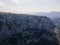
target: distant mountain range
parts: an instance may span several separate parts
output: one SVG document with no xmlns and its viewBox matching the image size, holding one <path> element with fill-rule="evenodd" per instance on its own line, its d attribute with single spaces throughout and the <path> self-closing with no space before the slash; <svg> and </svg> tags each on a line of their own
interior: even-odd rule
<svg viewBox="0 0 60 45">
<path fill-rule="evenodd" d="M 35 12 L 31 13 L 33 15 L 44 16 L 50 17 L 51 19 L 60 18 L 60 12 Z"/>
</svg>

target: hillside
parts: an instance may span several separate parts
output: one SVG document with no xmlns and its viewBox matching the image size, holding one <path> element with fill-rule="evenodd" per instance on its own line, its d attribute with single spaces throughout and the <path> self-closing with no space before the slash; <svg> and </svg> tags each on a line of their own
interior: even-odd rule
<svg viewBox="0 0 60 45">
<path fill-rule="evenodd" d="M 56 18 L 54 19 L 54 22 L 59 32 L 60 33 L 60 18 Z M 59 34 L 60 35 L 60 34 Z"/>
<path fill-rule="evenodd" d="M 58 41 L 57 41 L 55 33 L 53 31 L 55 28 L 56 27 L 53 21 L 49 18 L 45 16 L 38 16 L 23 14 L 17 14 L 7 13 L 9 14 L 5 13 L 0 13 L 0 45 L 58 45 Z"/>
<path fill-rule="evenodd" d="M 60 45 L 60 18 L 56 18 L 55 17 L 54 22 L 56 26 L 56 30 L 55 30 L 57 38 L 59 42 L 59 45 Z"/>
</svg>

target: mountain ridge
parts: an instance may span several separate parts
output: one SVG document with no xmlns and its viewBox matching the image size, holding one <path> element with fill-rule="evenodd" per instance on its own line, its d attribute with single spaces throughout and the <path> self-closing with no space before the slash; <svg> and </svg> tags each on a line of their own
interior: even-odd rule
<svg viewBox="0 0 60 45">
<path fill-rule="evenodd" d="M 36 13 L 30 13 L 33 15 L 44 16 L 50 17 L 51 19 L 58 18 L 60 17 L 60 12 L 41 12 L 43 13 L 39 12 L 34 12 Z"/>
</svg>

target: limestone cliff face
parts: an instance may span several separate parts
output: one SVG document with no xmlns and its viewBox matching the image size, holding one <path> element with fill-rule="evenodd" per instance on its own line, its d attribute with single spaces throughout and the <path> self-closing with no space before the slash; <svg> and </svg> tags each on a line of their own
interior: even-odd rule
<svg viewBox="0 0 60 45">
<path fill-rule="evenodd" d="M 3 45 L 9 45 L 7 44 L 14 45 L 58 45 L 58 41 L 57 40 L 54 32 L 53 31 L 55 28 L 55 26 L 53 22 L 50 18 L 43 16 L 35 16 L 24 14 L 0 14 L 0 41 L 1 43 L 0 44 Z"/>
</svg>

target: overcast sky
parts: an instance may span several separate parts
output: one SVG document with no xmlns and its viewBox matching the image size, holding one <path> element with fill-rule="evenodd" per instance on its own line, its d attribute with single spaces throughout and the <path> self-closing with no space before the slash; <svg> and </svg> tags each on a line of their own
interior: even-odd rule
<svg viewBox="0 0 60 45">
<path fill-rule="evenodd" d="M 60 0 L 0 0 L 0 11 L 11 12 L 20 13 L 24 13 L 37 12 L 45 12 L 56 11 L 60 11 Z"/>
</svg>

